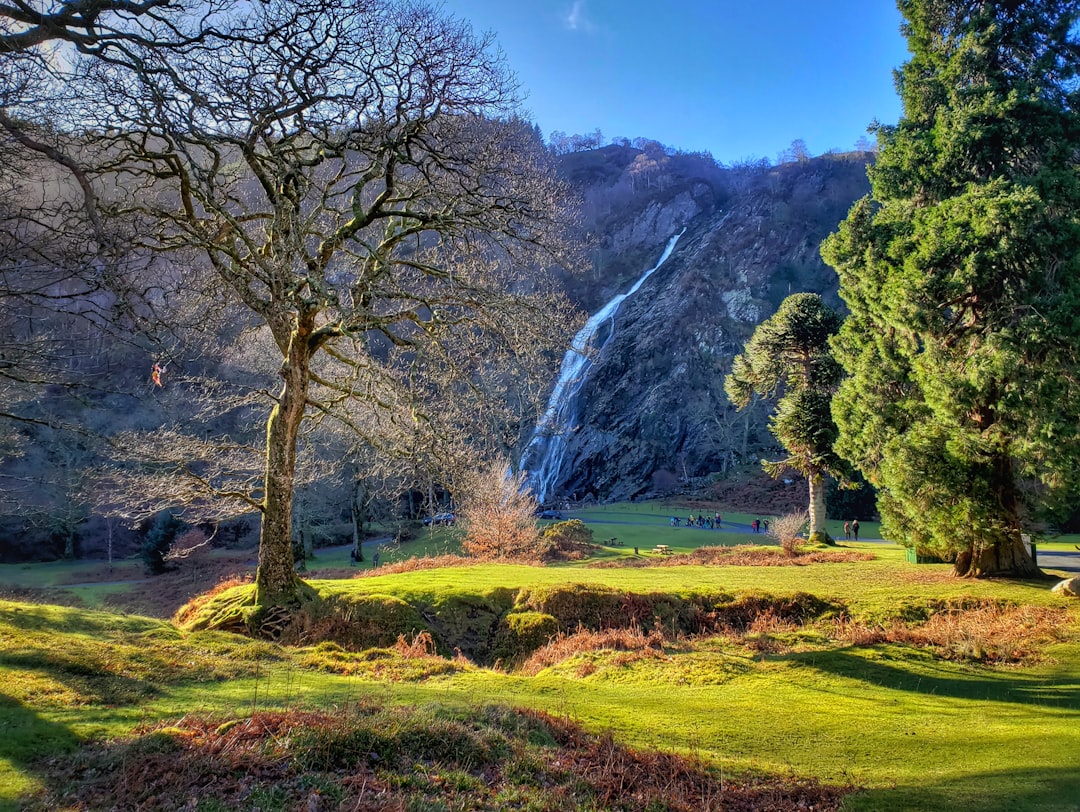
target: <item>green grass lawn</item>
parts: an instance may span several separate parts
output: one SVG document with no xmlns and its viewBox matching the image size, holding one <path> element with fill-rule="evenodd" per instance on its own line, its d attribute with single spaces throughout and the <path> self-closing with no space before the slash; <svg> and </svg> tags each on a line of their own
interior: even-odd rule
<svg viewBox="0 0 1080 812">
<path fill-rule="evenodd" d="M 708 591 L 786 595 L 803 592 L 843 604 L 845 613 L 872 628 L 911 610 L 977 599 L 1057 610 L 1069 607 L 1055 639 L 1040 643 L 1040 656 L 1021 664 L 992 665 L 898 642 L 850 643 L 830 638 L 827 625 L 765 634 L 760 650 L 721 637 L 670 643 L 659 656 L 634 658 L 617 651 L 585 651 L 529 677 L 515 671 L 455 665 L 428 676 L 361 671 L 348 675 L 318 666 L 310 650 L 281 647 L 224 633 L 180 631 L 167 622 L 103 612 L 0 601 L 0 809 L 18 809 L 45 779 L 40 759 L 77 749 L 83 742 L 129 735 L 137 726 L 203 711 L 238 718 L 262 709 L 303 707 L 333 709 L 369 696 L 391 703 L 466 706 L 493 702 L 541 709 L 574 719 L 630 745 L 696 754 L 730 772 L 758 771 L 805 776 L 861 788 L 843 801 L 845 810 L 1073 810 L 1080 799 L 1080 607 L 1049 592 L 1051 583 L 953 579 L 948 565 L 910 565 L 899 546 L 877 543 L 844 544 L 842 549 L 873 553 L 873 561 L 795 566 L 592 568 L 595 560 L 632 556 L 635 544 L 644 559 L 658 542 L 684 552 L 700 546 L 768 541 L 744 532 L 669 527 L 667 519 L 677 511 L 655 503 L 590 508 L 569 515 L 590 521 L 596 542 L 605 546 L 592 560 L 547 567 L 487 564 L 311 582 L 323 597 L 351 600 L 392 597 L 435 614 L 458 611 L 484 618 L 494 605 L 505 608 L 524 590 L 568 584 L 605 586 L 636 594 Z M 457 551 L 459 530 L 438 527 L 405 544 L 380 546 L 380 562 Z M 78 579 L 78 564 L 0 566 L 0 583 L 46 587 Z M 349 568 L 348 549 L 317 551 L 312 570 Z M 1041 548 L 1070 550 L 1079 538 L 1067 536 L 1040 542 Z M 116 577 L 142 578 L 139 562 L 123 562 Z M 753 516 L 724 513 L 725 524 L 746 524 Z M 877 525 L 864 523 L 862 536 L 876 536 Z M 370 545 L 359 567 L 372 566 Z M 103 593 L 125 586 L 87 587 Z"/>
<path fill-rule="evenodd" d="M 839 645 L 809 636 L 784 650 L 758 652 L 718 640 L 691 646 L 672 645 L 661 657 L 622 662 L 615 652 L 584 654 L 529 677 L 474 666 L 422 680 L 389 680 L 329 673 L 304 666 L 301 652 L 219 633 L 181 633 L 165 622 L 72 609 L 0 602 L 0 792 L 0 808 L 14 809 L 41 780 L 37 758 L 72 749 L 84 740 L 125 735 L 139 724 L 205 710 L 233 716 L 272 707 L 334 707 L 367 695 L 399 703 L 470 704 L 496 702 L 539 708 L 580 720 L 592 730 L 611 730 L 619 740 L 637 746 L 695 753 L 731 771 L 756 770 L 804 775 L 864 788 L 845 799 L 848 810 L 972 809 L 993 810 L 1075 810 L 1080 793 L 1080 613 L 1074 608 L 1060 641 L 1048 644 L 1040 663 L 1003 667 L 940 659 L 924 649 L 889 643 L 864 646 Z M 1043 584 L 957 580 L 947 577 L 948 566 L 907 566 L 900 548 L 864 543 L 851 547 L 876 553 L 873 561 L 788 567 L 671 567 L 636 569 L 486 565 L 314 582 L 323 595 L 389 595 L 426 606 L 479 605 L 488 596 L 545 584 L 588 583 L 643 593 L 705 589 L 750 590 L 781 594 L 803 591 L 843 601 L 861 619 L 884 617 L 906 604 L 953 598 L 987 598 L 1046 607 L 1066 605 Z"/>
</svg>

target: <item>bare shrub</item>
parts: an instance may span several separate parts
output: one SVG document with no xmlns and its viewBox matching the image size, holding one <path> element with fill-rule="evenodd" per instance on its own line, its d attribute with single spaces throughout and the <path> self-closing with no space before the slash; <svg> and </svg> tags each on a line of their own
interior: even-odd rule
<svg viewBox="0 0 1080 812">
<path fill-rule="evenodd" d="M 405 634 L 399 635 L 397 642 L 393 645 L 394 650 L 402 656 L 412 658 L 425 658 L 437 656 L 436 643 L 430 632 L 421 630 L 413 635 L 412 640 L 408 640 Z"/>
<path fill-rule="evenodd" d="M 791 513 L 779 517 L 770 524 L 767 534 L 771 537 L 776 539 L 786 554 L 794 557 L 798 552 L 798 548 L 803 540 L 800 535 L 804 529 L 809 519 L 807 512 Z"/>
<path fill-rule="evenodd" d="M 483 559 L 510 559 L 539 560 L 538 532 L 534 515 L 537 505 L 532 493 L 525 485 L 524 472 L 510 473 L 505 461 L 497 460 L 475 472 L 463 490 L 459 502 L 465 533 L 461 548 L 470 556 Z"/>
</svg>

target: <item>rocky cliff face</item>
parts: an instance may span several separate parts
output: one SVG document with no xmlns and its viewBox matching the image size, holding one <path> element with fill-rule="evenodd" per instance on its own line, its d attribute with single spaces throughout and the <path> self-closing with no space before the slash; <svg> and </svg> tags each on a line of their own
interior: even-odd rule
<svg viewBox="0 0 1080 812">
<path fill-rule="evenodd" d="M 736 414 L 723 393 L 723 381 L 733 359 L 758 324 L 790 293 L 813 290 L 838 305 L 836 275 L 819 260 L 818 245 L 868 189 L 864 155 L 830 156 L 782 166 L 718 170 L 701 156 L 672 156 L 649 177 L 632 177 L 637 158 L 622 154 L 625 167 L 617 176 L 611 167 L 617 156 L 602 156 L 611 171 L 600 179 L 594 174 L 580 177 L 585 158 L 579 154 L 568 175 L 579 184 L 599 240 L 591 280 L 576 296 L 593 313 L 613 294 L 627 289 L 639 274 L 653 265 L 672 235 L 686 229 L 673 254 L 620 309 L 610 339 L 581 387 L 575 424 L 567 427 L 569 445 L 555 495 L 620 499 L 667 490 L 684 480 L 718 472 L 773 448 L 765 405 Z"/>
</svg>

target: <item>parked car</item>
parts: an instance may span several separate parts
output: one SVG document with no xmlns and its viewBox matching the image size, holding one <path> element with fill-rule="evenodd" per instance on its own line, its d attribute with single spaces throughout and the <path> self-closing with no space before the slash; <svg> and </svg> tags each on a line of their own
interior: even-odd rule
<svg viewBox="0 0 1080 812">
<path fill-rule="evenodd" d="M 426 526 L 430 525 L 441 526 L 453 526 L 456 521 L 456 514 L 453 512 L 438 513 L 433 516 L 425 517 L 422 522 Z"/>
<path fill-rule="evenodd" d="M 536 517 L 541 519 L 554 520 L 562 520 L 563 516 L 559 510 L 549 509 L 541 509 L 536 512 Z"/>
</svg>

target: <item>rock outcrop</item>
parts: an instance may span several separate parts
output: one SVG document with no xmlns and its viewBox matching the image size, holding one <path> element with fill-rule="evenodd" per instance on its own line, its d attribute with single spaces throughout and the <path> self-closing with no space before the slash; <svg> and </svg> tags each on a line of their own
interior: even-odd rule
<svg viewBox="0 0 1080 812">
<path fill-rule="evenodd" d="M 1059 582 L 1052 588 L 1052 592 L 1059 595 L 1069 597 L 1080 597 L 1080 577 L 1073 577 Z"/>
<path fill-rule="evenodd" d="M 759 322 L 769 316 L 789 293 L 813 290 L 838 306 L 836 275 L 820 259 L 817 246 L 835 228 L 853 202 L 868 191 L 864 154 L 826 157 L 780 166 L 721 170 L 674 156 L 670 176 L 653 178 L 656 189 L 636 190 L 617 206 L 611 172 L 599 183 L 593 174 L 581 190 L 587 202 L 607 201 L 594 226 L 600 242 L 592 284 L 577 297 L 592 313 L 603 304 L 603 298 L 629 287 L 635 277 L 654 263 L 672 234 L 687 228 L 671 258 L 621 307 L 612 336 L 581 389 L 577 425 L 567 428 L 569 445 L 556 494 L 618 500 L 663 491 L 682 481 L 723 471 L 775 448 L 766 426 L 767 410 L 760 406 L 737 414 L 723 393 L 723 382 L 733 359 Z"/>
</svg>

